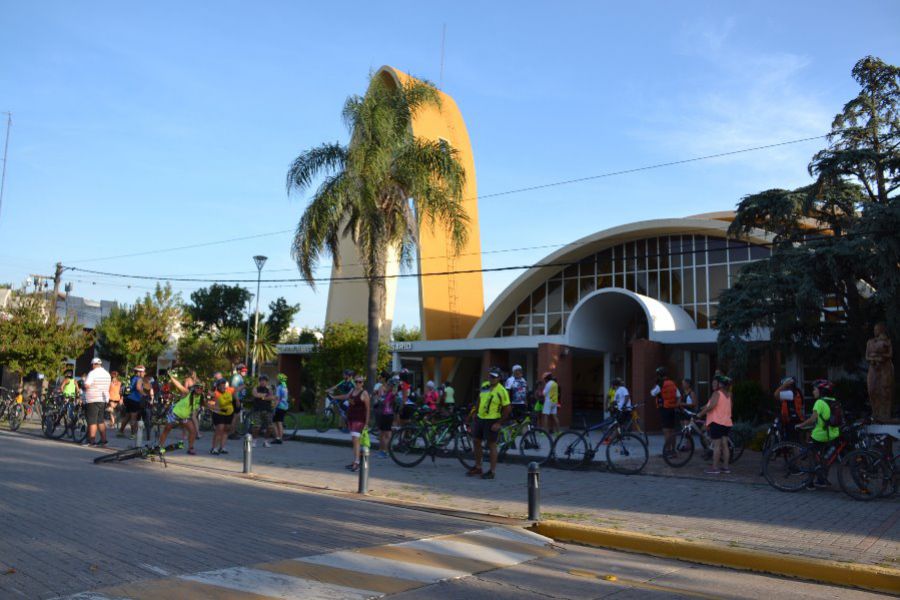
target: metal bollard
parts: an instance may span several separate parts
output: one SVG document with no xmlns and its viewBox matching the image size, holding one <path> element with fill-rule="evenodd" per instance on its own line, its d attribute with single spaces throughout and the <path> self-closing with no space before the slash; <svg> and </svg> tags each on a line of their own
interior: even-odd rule
<svg viewBox="0 0 900 600">
<path fill-rule="evenodd" d="M 528 467 L 528 520 L 533 521 L 541 521 L 540 491 L 540 468 L 537 462 L 531 462 Z"/>
<path fill-rule="evenodd" d="M 359 476 L 358 491 L 359 494 L 368 494 L 369 467 L 370 447 L 362 447 L 360 454 Z"/>
<path fill-rule="evenodd" d="M 252 435 L 248 433 L 244 436 L 243 453 L 243 474 L 252 474 Z"/>
<path fill-rule="evenodd" d="M 143 446 L 144 442 L 145 427 L 143 419 L 139 419 L 138 421 L 136 438 L 135 440 L 134 447 L 137 448 Z"/>
</svg>

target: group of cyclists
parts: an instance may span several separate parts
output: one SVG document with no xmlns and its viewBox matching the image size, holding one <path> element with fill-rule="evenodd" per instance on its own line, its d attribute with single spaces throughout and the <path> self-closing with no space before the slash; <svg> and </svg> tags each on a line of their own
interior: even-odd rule
<svg viewBox="0 0 900 600">
<path fill-rule="evenodd" d="M 266 374 L 260 375 L 256 384 L 247 383 L 247 365 L 237 364 L 229 379 L 221 372 L 214 373 L 208 385 L 192 370 L 180 380 L 173 371 L 161 371 L 158 377 L 150 376 L 143 365 L 136 365 L 128 382 L 121 380 L 118 372 L 107 373 L 99 359 L 94 359 L 91 372 L 77 380 L 70 369 L 66 371 L 55 389 L 64 399 L 83 402 L 88 416 L 89 431 L 83 445 L 106 445 L 106 422 L 116 432 L 116 437 L 125 438 L 129 429 L 131 439 L 135 439 L 140 421 L 149 432 L 155 414 L 163 421 L 157 443 L 163 453 L 167 437 L 174 428 L 182 429 L 188 443 L 188 454 L 196 454 L 195 441 L 201 437 L 201 414 L 210 422 L 212 433 L 210 455 L 227 454 L 226 439 L 237 439 L 244 415 L 248 415 L 254 448 L 258 443 L 256 438 L 262 438 L 264 447 L 283 443 L 284 422 L 289 406 L 289 400 L 286 375 L 278 373 L 277 382 L 271 382 Z"/>
</svg>

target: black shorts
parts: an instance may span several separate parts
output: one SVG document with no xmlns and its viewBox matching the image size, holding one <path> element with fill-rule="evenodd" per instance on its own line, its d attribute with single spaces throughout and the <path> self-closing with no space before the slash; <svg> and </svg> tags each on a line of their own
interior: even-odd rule
<svg viewBox="0 0 900 600">
<path fill-rule="evenodd" d="M 88 425 L 98 425 L 104 422 L 106 405 L 104 402 L 92 402 L 90 403 L 85 403 L 84 407 L 86 419 Z"/>
<path fill-rule="evenodd" d="M 716 423 L 710 423 L 708 427 L 709 436 L 713 440 L 720 439 L 729 435 L 732 428 L 728 426 L 726 426 Z"/>
<path fill-rule="evenodd" d="M 127 414 L 133 414 L 140 413 L 142 409 L 142 404 L 140 401 L 136 401 L 128 399 L 124 401 L 125 410 Z"/>
<path fill-rule="evenodd" d="M 226 415 L 214 412 L 210 414 L 212 414 L 212 421 L 214 426 L 219 425 L 228 425 L 232 422 L 233 415 Z"/>
<path fill-rule="evenodd" d="M 473 429 L 473 438 L 482 440 L 491 443 L 496 443 L 499 435 L 499 431 L 493 431 L 491 426 L 495 423 L 499 423 L 500 419 L 484 419 L 476 417 Z"/>
<path fill-rule="evenodd" d="M 405 420 L 409 420 L 413 417 L 416 410 L 416 405 L 404 405 L 401 409 L 400 415 L 400 419 Z"/>
<path fill-rule="evenodd" d="M 520 419 L 524 417 L 528 414 L 528 409 L 527 405 L 523 403 L 524 404 L 511 404 L 511 416 L 515 419 Z"/>
<path fill-rule="evenodd" d="M 679 422 L 679 413 L 677 409 L 671 408 L 659 408 L 662 429 L 677 429 Z"/>
<path fill-rule="evenodd" d="M 394 414 L 383 414 L 378 416 L 378 426 L 380 431 L 385 432 L 391 431 L 393 424 L 394 418 Z"/>
<path fill-rule="evenodd" d="M 282 423 L 284 422 L 287 411 L 286 409 L 276 409 L 272 418 L 273 423 Z"/>
</svg>

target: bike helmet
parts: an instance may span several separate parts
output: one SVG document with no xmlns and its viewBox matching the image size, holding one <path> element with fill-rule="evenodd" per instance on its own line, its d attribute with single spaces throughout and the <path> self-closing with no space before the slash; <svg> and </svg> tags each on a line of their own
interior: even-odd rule
<svg viewBox="0 0 900 600">
<path fill-rule="evenodd" d="M 217 387 L 223 384 L 227 385 L 227 380 L 223 378 L 219 378 L 215 383 L 216 388 Z"/>
<path fill-rule="evenodd" d="M 279 373 L 277 376 L 278 382 L 287 384 L 288 378 L 284 373 Z"/>
<path fill-rule="evenodd" d="M 348 377 L 352 377 L 355 375 L 355 371 L 351 369 L 344 369 L 343 372 L 343 376 Z"/>
<path fill-rule="evenodd" d="M 832 382 L 828 380 L 824 379 L 820 379 L 813 382 L 813 388 L 818 390 L 821 396 L 826 396 L 832 394 L 834 390 L 834 386 Z"/>
<path fill-rule="evenodd" d="M 499 368 L 495 367 L 493 367 L 488 371 L 488 375 L 489 377 L 498 378 L 501 376 L 501 372 Z"/>
<path fill-rule="evenodd" d="M 780 381 L 780 385 L 783 386 L 789 384 L 795 384 L 796 382 L 794 378 L 790 376 L 787 376 Z"/>
<path fill-rule="evenodd" d="M 721 373 L 717 373 L 714 377 L 714 380 L 723 386 L 727 387 L 732 385 L 732 379 L 726 375 Z"/>
<path fill-rule="evenodd" d="M 523 369 L 521 365 L 516 364 L 511 368 L 512 372 L 519 371 L 523 371 Z"/>
<path fill-rule="evenodd" d="M 658 377 L 665 377 L 667 374 L 665 367 L 660 366 L 656 368 L 655 372 Z"/>
<path fill-rule="evenodd" d="M 618 377 L 611 379 L 611 385 L 616 386 L 620 386 L 624 385 L 624 383 L 622 379 Z"/>
<path fill-rule="evenodd" d="M 426 388 L 434 388 L 436 387 L 434 381 L 429 380 L 426 384 Z"/>
</svg>

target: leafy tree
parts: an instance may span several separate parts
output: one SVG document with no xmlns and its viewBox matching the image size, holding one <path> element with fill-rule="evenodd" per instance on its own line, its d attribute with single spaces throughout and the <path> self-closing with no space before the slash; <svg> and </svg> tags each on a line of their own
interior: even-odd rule
<svg viewBox="0 0 900 600">
<path fill-rule="evenodd" d="M 368 339 L 366 325 L 347 321 L 338 323 L 328 323 L 323 332 L 323 338 L 309 358 L 308 369 L 319 390 L 324 390 L 340 380 L 344 369 L 352 369 L 361 373 L 367 361 L 367 347 Z M 390 350 L 386 343 L 380 343 L 376 366 L 379 370 L 387 368 L 390 362 Z"/>
<path fill-rule="evenodd" d="M 277 340 L 267 323 L 260 323 L 255 330 L 254 336 L 251 340 L 250 354 L 256 364 L 268 362 L 277 356 L 276 344 Z"/>
<path fill-rule="evenodd" d="M 226 358 L 232 365 L 237 363 L 244 358 L 246 349 L 246 336 L 245 331 L 237 327 L 229 326 L 221 329 L 215 334 L 214 341 L 214 346 L 216 354 L 221 357 Z"/>
<path fill-rule="evenodd" d="M 95 330 L 97 336 L 100 355 L 108 360 L 129 366 L 133 366 L 139 363 L 153 363 L 169 344 L 182 321 L 183 314 L 179 295 L 175 294 L 169 284 L 162 286 L 157 284 L 155 290 L 147 294 L 133 305 L 114 308 Z"/>
<path fill-rule="evenodd" d="M 374 76 L 364 97 L 352 96 L 344 104 L 343 115 L 350 131 L 350 145 L 327 143 L 307 151 L 295 159 L 287 174 L 288 191 L 302 192 L 310 187 L 319 175 L 325 176 L 299 222 L 293 244 L 293 255 L 303 276 L 311 286 L 314 282 L 313 272 L 321 255 L 329 253 L 340 266 L 339 240 L 348 235 L 358 249 L 368 287 L 367 357 L 365 365 L 370 387 L 375 380 L 379 359 L 379 334 L 385 311 L 385 275 L 389 249 L 396 249 L 405 264 L 410 265 L 420 226 L 424 223 L 432 227 L 438 224 L 449 231 L 454 252 L 458 252 L 467 237 L 468 218 L 462 203 L 465 172 L 458 159 L 458 152 L 445 142 L 423 140 L 412 135 L 412 117 L 424 107 L 440 107 L 440 94 L 431 84 L 410 79 L 398 84 L 381 76 Z"/>
<path fill-rule="evenodd" d="M 194 322 L 205 331 L 230 327 L 239 327 L 246 326 L 245 310 L 251 297 L 250 291 L 237 285 L 231 286 L 219 284 L 213 284 L 208 288 L 201 288 L 191 293 L 191 302 L 187 307 L 188 312 Z"/>
<path fill-rule="evenodd" d="M 300 312 L 300 304 L 289 305 L 284 297 L 280 297 L 269 304 L 270 313 L 265 321 L 273 340 L 277 342 L 282 340 L 284 336 L 289 330 L 294 317 Z"/>
<path fill-rule="evenodd" d="M 404 325 L 401 325 L 394 328 L 392 332 L 393 341 L 417 341 L 422 339 L 420 330 L 418 327 L 412 326 L 408 328 Z"/>
<path fill-rule="evenodd" d="M 900 304 L 896 300 L 900 291 L 900 206 L 896 191 L 900 185 L 900 121 L 897 116 L 900 103 L 899 69 L 870 56 L 858 61 L 852 72 L 862 90 L 834 119 L 828 147 L 815 155 L 808 169 L 816 178 L 815 184 L 794 190 L 772 189 L 745 197 L 738 206 L 729 234 L 738 238 L 758 229 L 773 235 L 772 258 L 745 266 L 734 286 L 722 295 L 717 318 L 720 354 L 740 370 L 747 358 L 747 338 L 756 327 L 769 328 L 774 345 L 827 364 L 842 365 L 850 372 L 858 370 L 873 322 L 884 319 L 895 340 L 900 332 Z"/>
<path fill-rule="evenodd" d="M 65 359 L 77 357 L 90 346 L 93 340 L 73 318 L 60 321 L 51 317 L 44 294 L 32 294 L 21 292 L 11 299 L 7 307 L 0 314 L 0 362 L 21 377 L 33 372 L 42 373 L 52 379 L 61 373 Z"/>
<path fill-rule="evenodd" d="M 207 377 L 216 371 L 229 372 L 231 365 L 228 360 L 217 353 L 215 342 L 209 334 L 188 330 L 178 339 L 177 354 L 178 364 L 190 370 L 196 371 L 200 377 Z"/>
</svg>

